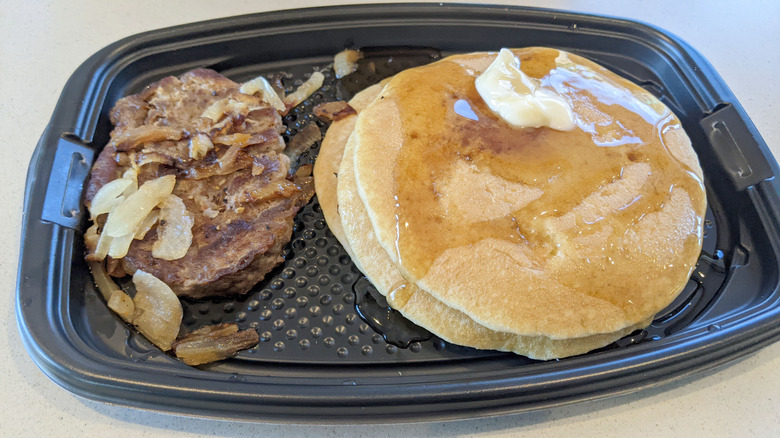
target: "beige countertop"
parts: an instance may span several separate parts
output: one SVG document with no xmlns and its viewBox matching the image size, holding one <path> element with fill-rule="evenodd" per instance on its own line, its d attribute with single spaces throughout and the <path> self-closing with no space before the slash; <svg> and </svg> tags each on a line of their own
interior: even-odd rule
<svg viewBox="0 0 780 438">
<path fill-rule="evenodd" d="M 114 406 L 82 399 L 54 384 L 37 368 L 22 345 L 15 317 L 14 298 L 18 263 L 22 201 L 27 167 L 37 141 L 46 126 L 67 78 L 87 57 L 114 41 L 139 32 L 213 18 L 280 9 L 288 9 L 332 3 L 309 0 L 265 1 L 140 1 L 122 2 L 86 0 L 64 2 L 0 0 L 0 132 L 4 133 L 5 158 L 0 161 L 0 176 L 4 189 L 0 204 L 4 210 L 0 240 L 0 283 L 7 292 L 0 305 L 0 435 L 5 436 L 225 436 L 472 436 L 489 437 L 529 435 L 538 436 L 779 436 L 780 430 L 780 342 L 739 361 L 667 384 L 621 396 L 521 414 L 482 419 L 387 426 L 309 426 L 256 424 L 176 416 Z M 562 1 L 504 2 L 610 15 L 648 22 L 682 37 L 711 62 L 744 107 L 776 157 L 780 155 L 780 126 L 777 122 L 780 94 L 776 79 L 780 71 L 780 2 L 690 1 Z"/>
</svg>

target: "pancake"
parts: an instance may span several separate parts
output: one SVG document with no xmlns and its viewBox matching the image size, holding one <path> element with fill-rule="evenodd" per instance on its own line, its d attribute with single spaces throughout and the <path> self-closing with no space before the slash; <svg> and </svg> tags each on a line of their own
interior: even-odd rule
<svg viewBox="0 0 780 438">
<path fill-rule="evenodd" d="M 544 360 L 582 354 L 615 341 L 637 329 L 650 324 L 650 320 L 610 333 L 567 339 L 553 339 L 543 336 L 529 336 L 493 331 L 477 323 L 465 314 L 446 305 L 412 283 L 408 283 L 375 238 L 369 218 L 357 193 L 354 176 L 352 158 L 352 142 L 348 142 L 344 152 L 343 161 L 338 173 L 338 207 L 347 241 L 345 246 L 359 262 L 360 269 L 378 290 L 385 295 L 390 306 L 399 311 L 409 320 L 429 330 L 448 342 L 475 348 L 514 352 L 535 359 Z"/>
<path fill-rule="evenodd" d="M 497 119 L 475 91 L 474 80 L 492 61 L 494 54 L 459 55 L 397 74 L 385 87 L 379 97 L 359 114 L 351 140 L 355 191 L 370 222 L 371 234 L 406 284 L 418 287 L 446 309 L 461 313 L 478 328 L 487 328 L 494 333 L 565 340 L 620 333 L 646 324 L 678 295 L 686 283 L 701 250 L 702 222 L 706 206 L 701 168 L 678 119 L 661 102 L 637 86 L 583 58 L 552 49 L 532 48 L 513 50 L 521 61 L 521 70 L 568 100 L 576 115 L 576 127 L 569 132 L 543 128 L 514 128 Z M 339 208 L 347 239 L 363 268 L 370 266 L 357 251 L 371 252 L 369 238 L 346 226 L 356 220 L 342 212 L 342 179 L 350 147 L 339 170 Z M 369 275 L 374 284 L 384 282 L 390 298 L 397 288 Z M 408 304 L 396 298 L 394 307 Z"/>
<path fill-rule="evenodd" d="M 343 245 L 346 241 L 338 214 L 335 186 L 337 185 L 338 171 L 347 139 L 352 134 L 356 120 L 356 115 L 350 115 L 339 120 L 333 121 L 329 127 L 321 144 L 320 150 L 314 165 L 313 171 L 315 190 L 326 221 L 332 233 Z M 368 87 L 355 95 L 349 102 L 350 106 L 358 112 L 362 110 L 378 96 L 385 82 Z M 345 245 L 347 252 L 352 256 L 350 249 Z"/>
<path fill-rule="evenodd" d="M 513 352 L 541 360 L 581 354 L 608 344 L 628 334 L 640 326 L 626 328 L 617 332 L 575 339 L 555 340 L 545 337 L 524 336 L 506 333 L 495 332 L 480 325 L 464 314 L 447 306 L 413 284 L 407 284 L 373 235 L 371 223 L 357 194 L 352 166 L 352 145 L 346 142 L 353 129 L 356 116 L 351 116 L 333 123 L 326 133 L 315 167 L 315 182 L 319 182 L 317 192 L 321 207 L 331 229 L 355 262 L 380 293 L 386 296 L 389 304 L 413 322 L 435 333 L 448 342 L 469 347 Z M 365 107 L 361 102 L 372 101 L 383 88 L 375 85 L 359 93 L 349 104 L 359 112 Z M 354 249 L 346 238 L 345 231 L 355 245 Z M 641 326 L 647 325 L 651 321 L 645 321 Z M 344 159 L 341 169 L 342 155 Z"/>
</svg>

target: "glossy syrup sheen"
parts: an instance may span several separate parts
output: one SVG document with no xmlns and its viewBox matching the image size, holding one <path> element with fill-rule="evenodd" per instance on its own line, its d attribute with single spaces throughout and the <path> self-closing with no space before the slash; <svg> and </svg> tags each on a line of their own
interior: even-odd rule
<svg viewBox="0 0 780 438">
<path fill-rule="evenodd" d="M 480 60 L 460 62 L 446 60 L 404 72 L 395 79 L 392 97 L 399 109 L 404 140 L 395 170 L 398 257 L 410 279 L 416 281 L 425 276 L 433 263 L 447 249 L 473 244 L 483 239 L 494 238 L 529 247 L 533 266 L 543 269 L 550 258 L 555 256 L 561 243 L 609 229 L 607 237 L 601 240 L 600 257 L 593 258 L 593 251 L 582 251 L 582 257 L 569 260 L 575 273 L 580 268 L 611 269 L 616 276 L 633 274 L 630 262 L 610 267 L 616 260 L 627 260 L 621 237 L 647 215 L 662 208 L 673 188 L 682 188 L 690 197 L 693 206 L 704 206 L 703 186 L 699 175 L 670 153 L 662 133 L 679 128 L 679 122 L 664 105 L 637 89 L 627 89 L 618 78 L 589 63 L 583 68 L 580 60 L 575 64 L 554 49 L 534 52 L 517 52 L 524 72 L 565 97 L 574 110 L 577 126 L 571 131 L 558 131 L 548 128 L 514 128 L 501 120 L 488 108 L 475 89 L 474 80 L 481 71 L 473 66 L 490 64 Z M 500 217 L 462 220 L 443 207 L 440 188 L 459 160 L 479 171 L 542 193 L 537 199 Z M 609 213 L 609 225 L 602 224 L 603 217 L 578 217 L 574 228 L 561 233 L 549 232 L 549 220 L 568 213 L 591 194 L 620 179 L 625 168 L 635 163 L 648 163 L 650 171 L 648 179 L 632 200 Z M 682 240 L 683 253 L 677 261 L 652 261 L 665 269 L 682 259 L 686 266 L 676 268 L 690 271 L 701 246 L 701 207 L 696 214 L 697 230 Z M 606 278 L 588 285 L 596 295 L 610 293 L 599 288 L 613 286 L 614 279 Z M 577 275 L 557 279 L 568 286 L 583 287 Z M 465 196 L 460 205 L 462 211 L 479 209 Z M 651 276 L 653 270 L 639 271 Z"/>
</svg>

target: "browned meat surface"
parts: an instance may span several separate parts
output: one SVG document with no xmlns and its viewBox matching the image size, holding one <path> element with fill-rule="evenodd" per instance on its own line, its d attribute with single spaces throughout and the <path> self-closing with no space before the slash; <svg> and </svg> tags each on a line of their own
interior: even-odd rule
<svg viewBox="0 0 780 438">
<path fill-rule="evenodd" d="M 240 93 L 238 84 L 211 70 L 197 69 L 178 78 L 168 77 L 146 87 L 141 93 L 121 99 L 111 111 L 110 118 L 115 127 L 109 142 L 96 160 L 85 195 L 87 206 L 103 184 L 120 177 L 133 163 L 138 168 L 138 184 L 161 176 L 174 174 L 177 182 L 172 194 L 181 198 L 194 219 L 192 244 L 183 259 L 169 261 L 152 257 L 151 249 L 158 236 L 154 228 L 143 240 L 134 240 L 121 264 L 128 274 L 140 268 L 167 283 L 177 295 L 197 298 L 245 293 L 280 262 L 283 248 L 290 239 L 295 214 L 314 195 L 311 178 L 290 177 L 289 160 L 282 152 L 286 146 L 280 135 L 284 128 L 277 112 L 259 97 Z"/>
</svg>

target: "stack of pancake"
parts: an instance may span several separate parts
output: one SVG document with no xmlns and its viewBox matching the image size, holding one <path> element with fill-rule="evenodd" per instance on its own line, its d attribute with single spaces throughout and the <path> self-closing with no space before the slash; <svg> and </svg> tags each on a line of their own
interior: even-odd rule
<svg viewBox="0 0 780 438">
<path fill-rule="evenodd" d="M 706 202 L 701 169 L 688 138 L 677 119 L 666 106 L 638 86 L 581 57 L 551 48 L 513 49 L 524 73 L 569 102 L 576 126 L 569 131 L 511 126 L 490 110 L 477 91 L 473 82 L 493 61 L 497 53 L 479 53 L 451 56 L 435 63 L 405 71 L 356 95 L 350 104 L 358 113 L 331 124 L 314 168 L 316 191 L 328 225 L 358 266 L 390 304 L 410 320 L 450 342 L 476 348 L 509 351 L 540 360 L 577 355 L 599 348 L 650 324 L 655 315 L 674 300 L 686 284 L 700 253 Z"/>
</svg>

